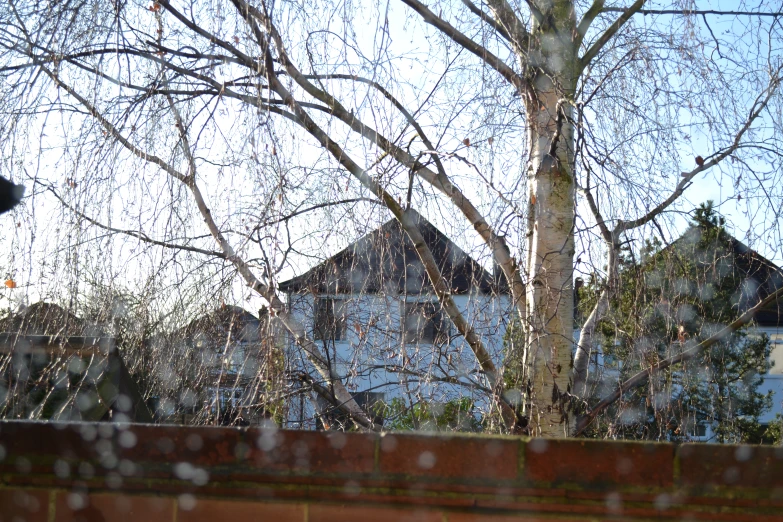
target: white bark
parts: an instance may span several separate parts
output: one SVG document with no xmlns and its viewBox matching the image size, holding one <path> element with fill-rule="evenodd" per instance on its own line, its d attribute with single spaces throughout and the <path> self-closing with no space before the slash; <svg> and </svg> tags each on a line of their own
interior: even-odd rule
<svg viewBox="0 0 783 522">
<path fill-rule="evenodd" d="M 575 51 L 571 43 L 576 23 L 571 2 L 540 3 L 539 10 L 552 17 L 554 23 L 541 26 L 535 17 L 531 34 L 536 47 L 529 58 L 537 64 L 526 98 L 529 132 L 529 216 L 527 308 L 528 320 L 524 360 L 530 389 L 526 405 L 532 435 L 563 437 L 570 432 L 567 400 L 573 343 L 573 302 L 574 206 L 573 147 L 574 137 L 569 97 L 574 91 Z"/>
<path fill-rule="evenodd" d="M 610 298 L 616 290 L 619 283 L 618 279 L 619 275 L 618 268 L 617 250 L 610 247 L 609 260 L 609 269 L 606 283 L 600 294 L 596 304 L 582 326 L 574 357 L 574 373 L 572 392 L 579 397 L 587 397 L 587 380 L 590 360 L 595 339 L 596 328 L 598 324 L 606 315 L 608 311 Z"/>
</svg>

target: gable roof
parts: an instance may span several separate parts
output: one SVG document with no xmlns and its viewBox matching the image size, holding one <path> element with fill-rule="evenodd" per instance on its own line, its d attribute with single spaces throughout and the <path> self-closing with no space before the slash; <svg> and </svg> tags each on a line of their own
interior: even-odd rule
<svg viewBox="0 0 783 522">
<path fill-rule="evenodd" d="M 728 233 L 724 231 L 718 241 L 725 246 L 723 269 L 733 271 L 733 275 L 743 280 L 742 288 L 738 288 L 738 305 L 741 312 L 752 307 L 772 293 L 783 286 L 783 270 L 775 264 Z M 783 298 L 776 302 L 772 302 L 756 313 L 754 319 L 759 326 L 783 326 Z M 702 230 L 697 226 L 691 226 L 684 234 L 661 252 L 671 249 L 698 256 L 699 252 L 694 252 L 687 249 L 701 240 Z"/>
<path fill-rule="evenodd" d="M 305 273 L 279 284 L 280 290 L 287 293 L 299 293 L 310 292 L 322 294 L 397 293 L 419 294 L 431 291 L 431 284 L 412 242 L 397 220 L 392 219 Z M 476 288 L 482 293 L 507 292 L 507 288 L 448 238 L 448 237 L 415 211 L 408 210 L 413 214 L 421 233 L 445 279 L 450 285 L 453 294 L 465 294 Z"/>
<path fill-rule="evenodd" d="M 168 339 L 193 345 L 198 348 L 207 347 L 212 348 L 225 346 L 227 342 L 258 342 L 260 338 L 260 322 L 258 318 L 241 307 L 223 305 L 202 316 L 195 319 L 186 325 L 166 335 Z"/>
<path fill-rule="evenodd" d="M 59 305 L 42 301 L 33 304 L 14 314 L 10 314 L 0 320 L 0 332 L 10 332 L 28 335 L 77 336 L 83 336 L 88 328 L 87 322 Z"/>
</svg>

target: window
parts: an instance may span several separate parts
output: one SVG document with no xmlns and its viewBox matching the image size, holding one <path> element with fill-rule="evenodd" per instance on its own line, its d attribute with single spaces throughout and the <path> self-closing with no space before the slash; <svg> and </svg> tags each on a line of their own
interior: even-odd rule
<svg viewBox="0 0 783 522">
<path fill-rule="evenodd" d="M 331 298 L 317 298 L 316 303 L 314 333 L 314 338 L 318 340 L 333 340 L 337 341 L 344 340 L 345 336 L 345 324 L 344 307 L 341 301 Z"/>
<path fill-rule="evenodd" d="M 403 323 L 402 327 L 403 341 L 407 343 L 414 343 L 418 342 L 430 344 L 435 343 L 440 343 L 448 340 L 449 330 L 448 320 L 444 316 L 437 304 L 432 302 L 405 302 L 404 306 Z"/>
<path fill-rule="evenodd" d="M 703 438 L 707 436 L 707 426 L 704 424 L 697 424 L 695 427 L 694 432 L 694 436 L 696 437 Z"/>
<path fill-rule="evenodd" d="M 773 376 L 776 378 L 783 376 L 783 327 L 769 333 L 770 341 L 772 348 L 769 358 L 775 365 L 768 371 L 768 375 Z"/>
<path fill-rule="evenodd" d="M 371 415 L 373 422 L 382 427 L 384 420 L 380 407 L 384 404 L 385 394 L 381 392 L 374 392 L 365 391 L 354 393 L 353 398 L 363 410 Z M 324 419 L 330 424 L 335 423 L 340 426 L 351 426 L 352 424 L 349 415 L 338 409 L 332 404 L 321 402 L 322 407 L 325 414 L 325 419 L 320 415 L 316 417 L 316 428 L 320 430 L 325 429 L 323 422 Z M 318 401 L 324 401 L 318 397 Z"/>
</svg>

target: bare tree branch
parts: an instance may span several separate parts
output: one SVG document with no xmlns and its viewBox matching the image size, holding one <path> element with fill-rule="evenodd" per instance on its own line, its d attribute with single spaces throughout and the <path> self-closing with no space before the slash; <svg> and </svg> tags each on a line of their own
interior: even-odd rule
<svg viewBox="0 0 783 522">
<path fill-rule="evenodd" d="M 623 12 L 621 16 L 596 40 L 579 60 L 580 69 L 584 70 L 587 66 L 597 55 L 601 50 L 644 4 L 646 0 L 636 0 L 633 5 Z M 587 27 L 583 28 L 586 32 Z M 582 28 L 580 24 L 580 30 Z"/>
<path fill-rule="evenodd" d="M 737 133 L 733 142 L 730 146 L 716 153 L 713 157 L 689 172 L 683 172 L 682 177 L 674 191 L 663 201 L 642 217 L 629 221 L 618 221 L 613 232 L 618 235 L 632 229 L 637 228 L 649 222 L 666 209 L 679 198 L 688 187 L 695 176 L 715 166 L 728 157 L 739 148 L 743 137 L 765 109 L 780 86 L 781 80 L 780 74 L 783 70 L 783 66 L 776 70 L 765 91 L 761 93 L 752 106 L 749 116 L 745 123 Z"/>
<path fill-rule="evenodd" d="M 575 47 L 579 49 L 586 33 L 595 19 L 602 11 L 606 0 L 594 0 L 590 8 L 586 11 L 577 27 L 577 37 L 575 41 Z"/>
<path fill-rule="evenodd" d="M 186 251 L 219 258 L 226 259 L 225 253 L 212 250 L 208 250 L 181 244 L 176 244 L 151 238 L 142 232 L 131 230 L 120 229 L 108 226 L 88 216 L 69 204 L 50 186 L 46 186 L 46 189 L 55 196 L 65 208 L 72 212 L 79 217 L 103 230 L 130 236 L 146 243 L 171 249 Z M 37 184 L 41 182 L 36 180 Z"/>
<path fill-rule="evenodd" d="M 426 6 L 417 0 L 401 0 L 421 16 L 425 22 L 435 27 L 464 48 L 478 57 L 499 73 L 517 89 L 519 93 L 524 92 L 526 84 L 525 80 L 499 58 L 482 46 L 478 44 L 462 33 L 450 24 L 436 15 Z"/>
<path fill-rule="evenodd" d="M 475 15 L 479 17 L 484 22 L 491 26 L 499 35 L 510 43 L 513 43 L 511 35 L 508 32 L 501 24 L 495 20 L 469 0 L 462 0 L 463 4 Z"/>
<path fill-rule="evenodd" d="M 701 9 L 689 10 L 659 9 L 638 9 L 632 14 L 653 15 L 678 15 L 685 16 L 696 15 L 742 16 L 783 17 L 783 11 L 774 11 L 768 12 L 733 10 L 699 10 Z M 614 12 L 625 13 L 629 12 L 632 8 L 605 7 L 600 10 L 603 12 Z"/>
<path fill-rule="evenodd" d="M 495 260 L 503 272 L 511 290 L 513 302 L 521 317 L 526 317 L 525 298 L 525 286 L 518 265 L 512 256 L 506 240 L 497 234 L 471 201 L 449 178 L 434 145 L 429 139 L 425 131 L 410 112 L 387 90 L 376 82 L 354 75 L 331 74 L 333 75 L 303 75 L 302 78 L 335 79 L 343 79 L 365 83 L 376 89 L 395 106 L 417 132 L 433 158 L 437 167 L 437 172 L 432 171 L 404 150 L 360 121 L 354 114 L 350 114 L 340 106 L 333 107 L 331 113 L 402 163 L 418 176 L 446 195 L 465 216 L 490 249 Z"/>
<path fill-rule="evenodd" d="M 360 202 L 363 202 L 375 204 L 380 204 L 379 200 L 361 197 L 328 202 L 314 205 L 313 205 L 303 209 L 300 209 L 281 217 L 258 225 L 252 230 L 256 231 L 264 227 L 288 221 L 298 216 L 320 209 L 326 208 L 332 206 L 336 206 Z"/>
<path fill-rule="evenodd" d="M 68 85 L 59 80 L 50 70 L 41 67 L 57 84 L 77 100 L 106 128 L 107 132 L 127 149 L 140 158 L 156 165 L 183 183 L 190 189 L 199 210 L 211 234 L 220 246 L 226 260 L 230 261 L 250 287 L 266 299 L 277 317 L 307 354 L 310 361 L 323 378 L 330 382 L 336 395 L 343 401 L 352 412 L 351 417 L 358 425 L 371 430 L 379 429 L 355 402 L 344 386 L 330 371 L 330 366 L 320 353 L 316 344 L 306 336 L 303 329 L 287 311 L 286 306 L 279 298 L 272 287 L 261 282 L 242 258 L 237 255 L 216 224 L 195 180 L 195 163 L 191 154 L 187 152 L 189 175 L 181 173 L 159 158 L 148 154 L 129 142 L 93 105 Z M 184 131 L 184 125 L 174 106 L 172 107 L 179 123 L 183 149 L 189 149 Z"/>
<path fill-rule="evenodd" d="M 783 286 L 767 296 L 754 306 L 746 311 L 731 323 L 716 333 L 678 355 L 658 362 L 649 368 L 639 372 L 625 381 L 614 391 L 603 399 L 584 416 L 579 420 L 575 436 L 580 436 L 598 415 L 616 401 L 626 392 L 633 389 L 647 381 L 650 377 L 669 367 L 692 359 L 700 355 L 704 350 L 717 343 L 752 320 L 756 313 L 769 304 L 783 297 Z"/>
<path fill-rule="evenodd" d="M 482 369 L 485 373 L 493 389 L 497 389 L 496 398 L 508 426 L 513 427 L 516 421 L 516 416 L 512 409 L 505 401 L 502 395 L 502 377 L 498 372 L 491 356 L 471 325 L 467 321 L 452 298 L 451 291 L 419 229 L 418 224 L 412 213 L 407 211 L 363 169 L 325 132 L 317 125 L 278 78 L 269 65 L 271 56 L 268 51 L 266 55 L 268 78 L 270 89 L 277 93 L 292 110 L 302 126 L 306 130 L 331 153 L 333 157 L 381 201 L 395 216 L 411 240 L 428 276 L 441 306 L 468 343 Z M 264 24 L 273 41 L 288 73 L 299 82 L 307 82 L 287 57 L 282 39 L 267 16 L 247 4 L 242 0 L 233 0 L 238 7 L 246 16 L 251 14 Z M 308 90 L 324 100 L 334 100 L 331 96 L 311 86 Z M 335 107 L 342 108 L 334 99 Z"/>
<path fill-rule="evenodd" d="M 518 56 L 524 56 L 527 51 L 529 43 L 529 35 L 524 23 L 519 18 L 510 4 L 505 0 L 487 0 L 487 3 L 495 15 L 498 24 L 502 26 L 510 36 Z"/>
</svg>

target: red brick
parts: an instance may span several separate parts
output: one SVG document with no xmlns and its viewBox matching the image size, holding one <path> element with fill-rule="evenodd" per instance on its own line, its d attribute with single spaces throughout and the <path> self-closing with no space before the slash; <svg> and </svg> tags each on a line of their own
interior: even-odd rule
<svg viewBox="0 0 783 522">
<path fill-rule="evenodd" d="M 487 512 L 474 512 L 466 513 L 458 512 L 456 513 L 447 513 L 445 520 L 447 522 L 543 522 L 576 522 L 586 520 L 582 517 L 577 518 L 573 517 L 558 516 L 554 518 L 550 516 L 544 517 L 531 516 L 529 513 L 521 513 L 512 515 Z"/>
<path fill-rule="evenodd" d="M 95 446 L 95 440 L 98 435 L 96 424 L 92 423 L 76 423 L 72 424 L 60 423 L 28 422 L 5 422 L 0 423 L 0 441 L 8 457 L 2 462 L 6 468 L 20 456 L 29 457 L 34 456 L 37 462 L 47 461 L 47 465 L 57 459 L 67 459 L 94 460 L 98 455 Z M 92 435 L 91 441 L 84 439 Z"/>
<path fill-rule="evenodd" d="M 58 492 L 54 521 L 59 522 L 133 522 L 137 521 L 146 522 L 172 522 L 174 518 L 174 500 L 170 498 L 147 496 L 135 496 L 119 494 L 89 494 L 74 492 Z"/>
<path fill-rule="evenodd" d="M 703 444 L 689 444 L 681 446 L 678 450 L 680 473 L 680 484 L 688 486 L 716 485 L 749 488 L 760 488 L 771 489 L 783 487 L 783 448 L 766 446 L 743 446 Z"/>
<path fill-rule="evenodd" d="M 177 517 L 179 521 L 194 522 L 215 522 L 219 521 L 236 522 L 305 522 L 305 504 L 293 504 L 240 501 L 232 501 L 196 498 L 193 507 L 189 510 L 180 509 Z"/>
<path fill-rule="evenodd" d="M 0 489 L 0 522 L 24 521 L 27 522 L 47 522 L 48 518 L 49 496 L 48 492 L 36 490 L 10 489 Z"/>
<path fill-rule="evenodd" d="M 133 520 L 145 522 L 201 520 L 305 520 L 361 520 L 377 521 L 414 519 L 465 522 L 476 520 L 569 520 L 580 517 L 599 519 L 614 515 L 628 519 L 779 520 L 783 500 L 783 452 L 780 448 L 688 445 L 678 448 L 679 462 L 674 459 L 675 446 L 607 441 L 521 439 L 410 434 L 369 435 L 221 428 L 95 424 L 55 424 L 0 421 L 0 522 L 16 517 L 21 520 Z M 207 474 L 208 483 L 192 480 L 167 480 L 177 464 L 191 464 Z M 91 460 L 92 473 L 79 472 L 79 464 Z M 621 503 L 611 503 L 610 492 L 620 495 Z M 50 497 L 56 510 L 48 515 Z M 674 487 L 675 470 L 681 486 Z M 102 461 L 100 451 L 110 451 Z"/>
<path fill-rule="evenodd" d="M 380 439 L 379 468 L 382 473 L 426 476 L 433 477 L 502 480 L 510 480 L 517 478 L 519 444 L 517 440 L 505 439 L 456 436 L 452 437 L 439 436 L 386 434 Z"/>
<path fill-rule="evenodd" d="M 309 506 L 308 522 L 341 522 L 352 521 L 375 522 L 442 522 L 443 516 L 441 512 L 421 509 L 402 509 L 394 507 L 359 505 L 335 505 L 313 504 Z"/>
<path fill-rule="evenodd" d="M 248 460 L 255 469 L 283 472 L 343 473 L 354 474 L 368 474 L 374 470 L 374 455 L 377 436 L 370 434 L 331 432 L 317 432 L 249 429 L 246 438 L 249 450 Z"/>
<path fill-rule="evenodd" d="M 244 430 L 237 428 L 178 426 L 132 425 L 126 429 L 130 435 L 125 442 L 118 431 L 117 439 L 119 455 L 134 462 L 154 461 L 174 464 L 185 461 L 195 466 L 216 466 L 236 463 L 245 453 Z M 135 443 L 131 444 L 135 437 Z"/>
<path fill-rule="evenodd" d="M 571 483 L 595 486 L 606 484 L 625 486 L 668 487 L 673 484 L 673 472 L 674 450 L 672 445 L 661 444 L 580 440 L 576 439 L 566 440 L 534 439 L 525 444 L 524 474 L 527 479 L 552 483 Z"/>
</svg>

